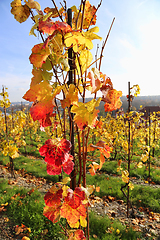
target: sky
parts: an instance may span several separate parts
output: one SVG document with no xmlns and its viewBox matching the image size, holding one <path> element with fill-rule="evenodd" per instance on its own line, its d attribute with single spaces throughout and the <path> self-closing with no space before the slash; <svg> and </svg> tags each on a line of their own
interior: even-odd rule
<svg viewBox="0 0 160 240">
<path fill-rule="evenodd" d="M 111 32 L 104 51 L 102 63 L 101 71 L 111 78 L 114 88 L 118 90 L 121 90 L 123 95 L 128 95 L 128 81 L 132 87 L 134 84 L 139 84 L 141 91 L 140 96 L 153 95 L 160 95 L 160 0 L 103 0 L 100 8 L 97 13 L 97 21 L 96 26 L 100 27 L 98 35 L 102 37 L 102 41 L 93 40 L 94 48 L 91 53 L 95 55 L 96 48 L 98 43 L 100 51 L 112 21 L 115 16 L 115 20 Z M 10 4 L 12 0 L 0 0 L 0 21 L 1 19 L 0 30 L 0 90 L 2 85 L 8 88 L 9 97 L 11 102 L 20 101 L 24 101 L 22 98 L 26 91 L 29 89 L 32 76 L 32 65 L 30 64 L 29 57 L 33 46 L 41 42 L 40 37 L 29 36 L 29 32 L 33 24 L 29 18 L 25 23 L 20 23 L 16 21 L 10 11 L 11 9 Z M 36 0 L 40 3 L 42 11 L 46 6 L 53 7 L 53 4 L 51 0 Z M 80 4 L 80 0 L 66 0 L 68 8 L 74 5 L 79 6 Z M 98 6 L 100 0 L 90 0 L 90 3 L 96 7 Z M 59 8 L 60 0 L 54 0 Z"/>
</svg>

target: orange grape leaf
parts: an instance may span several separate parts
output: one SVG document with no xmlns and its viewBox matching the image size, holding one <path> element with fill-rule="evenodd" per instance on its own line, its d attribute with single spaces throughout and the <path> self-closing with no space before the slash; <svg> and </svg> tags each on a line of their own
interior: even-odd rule
<svg viewBox="0 0 160 240">
<path fill-rule="evenodd" d="M 74 84 L 70 84 L 68 92 L 67 90 L 66 92 L 64 88 L 64 90 L 66 97 L 64 100 L 60 100 L 61 102 L 62 109 L 63 108 L 70 107 L 70 105 L 72 105 L 77 104 L 78 100 L 78 90 Z"/>
<path fill-rule="evenodd" d="M 34 86 L 34 85 L 38 84 L 43 80 L 42 76 L 41 69 L 39 69 L 33 68 L 32 70 L 33 78 L 32 76 L 30 87 Z"/>
<path fill-rule="evenodd" d="M 15 19 L 20 23 L 21 23 L 27 20 L 30 15 L 30 9 L 26 4 L 24 5 L 21 4 L 21 0 L 15 0 L 11 2 L 11 8 L 12 6 L 11 12 L 14 16 Z"/>
<path fill-rule="evenodd" d="M 90 167 L 89 171 L 92 177 L 93 176 L 96 174 L 96 170 L 100 168 L 100 165 L 98 163 L 94 162 L 88 166 Z"/>
<path fill-rule="evenodd" d="M 79 224 L 80 216 L 86 217 L 86 210 L 85 206 L 81 204 L 78 208 L 74 209 L 69 205 L 68 206 L 67 202 L 64 202 L 61 208 L 61 217 L 66 218 L 68 223 L 69 224 L 71 228 L 78 228 L 80 223 Z"/>
<path fill-rule="evenodd" d="M 91 25 L 95 25 L 96 23 L 96 17 L 95 12 L 96 14 L 96 10 L 95 6 L 92 6 L 89 1 L 86 1 L 85 8 L 84 16 L 83 29 L 87 29 L 90 23 L 91 22 Z M 92 17 L 94 16 L 94 18 Z M 93 18 L 93 20 L 91 19 Z M 92 23 L 91 21 L 92 20 Z"/>
<path fill-rule="evenodd" d="M 101 152 L 100 157 L 100 165 L 99 170 L 100 170 L 105 162 L 105 158 L 103 154 Z"/>
<path fill-rule="evenodd" d="M 95 12 L 96 14 L 96 10 L 95 6 L 90 6 L 92 5 L 88 2 L 90 1 L 86 1 L 84 15 L 83 25 L 83 29 L 87 29 L 89 27 L 89 23 L 91 25 L 95 25 L 96 23 L 96 17 Z M 79 13 L 79 10 L 75 7 L 77 6 L 74 6 L 71 8 L 74 13 L 72 22 L 73 28 L 74 29 L 76 28 L 77 16 L 78 18 L 77 29 L 80 29 L 81 25 L 82 17 L 82 13 Z M 92 19 L 92 23 L 91 21 Z"/>
<path fill-rule="evenodd" d="M 45 82 L 40 82 L 40 83 L 33 86 L 27 91 L 23 97 L 23 99 L 24 99 L 31 102 L 40 101 L 41 101 L 45 100 L 47 95 L 51 96 L 53 88 L 52 87 L 48 82 L 44 81 Z"/>
<path fill-rule="evenodd" d="M 32 48 L 32 53 L 29 58 L 29 59 L 31 63 L 32 64 L 37 68 L 38 68 L 42 67 L 43 63 L 45 63 L 46 60 L 50 54 L 50 52 L 49 47 L 45 45 L 45 48 L 44 45 L 45 44 L 41 43 L 36 45 Z"/>
<path fill-rule="evenodd" d="M 59 16 L 59 15 L 56 8 L 52 8 L 46 7 L 44 10 L 44 12 L 48 14 L 48 13 L 52 13 L 53 14 L 49 17 L 55 18 Z M 63 7 L 59 9 L 59 13 L 62 14 L 64 12 L 64 8 Z"/>
<path fill-rule="evenodd" d="M 41 124 L 43 127 L 51 125 L 50 117 L 54 116 L 53 111 L 54 104 L 53 99 L 52 89 L 53 89 L 50 84 L 45 81 L 44 82 L 40 82 L 40 83 L 33 86 L 27 91 L 23 97 L 26 100 L 32 102 L 32 101 L 34 102 L 31 107 L 30 110 L 31 115 L 34 121 L 39 120 Z"/>
<path fill-rule="evenodd" d="M 120 91 L 114 90 L 116 89 L 110 89 L 106 92 L 108 93 L 104 96 L 103 95 L 102 101 L 106 102 L 104 106 L 106 112 L 107 111 L 112 111 L 117 109 L 121 107 L 122 103 L 120 99 L 121 95 L 122 97 L 122 92 Z"/>
</svg>

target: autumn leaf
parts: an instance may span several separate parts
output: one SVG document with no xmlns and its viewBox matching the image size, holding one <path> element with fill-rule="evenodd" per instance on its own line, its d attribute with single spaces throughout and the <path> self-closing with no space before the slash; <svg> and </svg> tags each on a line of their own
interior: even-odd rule
<svg viewBox="0 0 160 240">
<path fill-rule="evenodd" d="M 87 126 L 91 128 L 95 127 L 96 122 L 97 118 L 97 117 L 99 110 L 95 109 L 99 104 L 101 100 L 101 98 L 97 99 L 99 100 L 94 99 L 86 103 L 78 102 L 77 105 L 73 106 L 72 105 L 71 112 L 75 113 L 74 120 L 78 126 L 80 130 L 83 130 Z"/>
<path fill-rule="evenodd" d="M 43 211 L 43 215 L 53 222 L 54 223 L 55 223 L 60 220 L 60 211 L 61 205 L 58 206 L 60 207 L 56 207 L 53 205 L 52 207 L 46 206 L 45 206 Z"/>
<path fill-rule="evenodd" d="M 61 100 L 61 104 L 62 108 L 70 107 L 70 105 L 72 105 L 77 104 L 78 100 L 78 90 L 74 84 L 70 84 L 68 91 L 67 89 L 66 91 L 64 87 L 65 99 L 63 100 Z"/>
<path fill-rule="evenodd" d="M 78 229 L 78 231 L 77 229 L 74 233 L 72 232 L 69 236 L 68 240 L 86 240 L 86 238 L 84 234 L 83 230 Z"/>
<path fill-rule="evenodd" d="M 84 205 L 82 204 L 77 208 L 75 209 L 70 206 L 67 202 L 64 202 L 61 208 L 61 217 L 66 218 L 68 223 L 69 224 L 71 228 L 78 228 L 80 224 L 79 219 L 80 221 L 80 216 L 85 217 L 86 217 L 86 209 Z"/>
<path fill-rule="evenodd" d="M 41 124 L 41 126 L 45 127 L 46 126 L 50 126 L 51 124 L 50 117 L 52 117 L 54 116 L 53 111 L 54 104 L 53 99 L 54 95 L 53 97 L 52 91 L 53 89 L 50 84 L 49 84 L 45 81 L 43 82 L 41 82 L 38 84 L 31 86 L 31 88 L 27 91 L 23 97 L 26 100 L 32 102 L 34 102 L 31 107 L 30 110 L 31 115 L 34 121 L 39 120 Z"/>
<path fill-rule="evenodd" d="M 48 46 L 45 46 L 45 48 L 43 43 L 41 43 L 36 45 L 32 48 L 32 53 L 29 58 L 29 59 L 31 63 L 32 64 L 37 68 L 41 68 L 42 66 L 43 65 L 50 54 L 50 51 Z"/>
<path fill-rule="evenodd" d="M 96 10 L 95 6 L 90 6 L 92 5 L 88 2 L 90 1 L 86 1 L 84 14 L 83 25 L 82 29 L 86 29 L 90 26 L 88 25 L 95 25 L 96 23 L 96 17 L 95 12 L 96 14 Z M 83 14 L 78 12 L 80 11 L 75 7 L 77 6 L 72 6 L 71 8 L 74 13 L 72 22 L 73 28 L 74 29 L 76 29 L 76 25 L 77 25 L 77 30 L 78 29 L 82 28 L 81 27 L 82 15 Z M 78 22 L 77 22 L 77 18 L 78 18 Z M 77 17 L 79 16 L 79 18 Z M 92 19 L 92 23 L 91 21 Z M 78 23 L 76 24 L 76 23 L 76 22 Z"/>
<path fill-rule="evenodd" d="M 143 167 L 143 163 L 141 162 L 140 161 L 137 165 L 138 168 L 142 168 Z"/>
<path fill-rule="evenodd" d="M 46 205 L 50 207 L 55 206 L 55 208 L 59 207 L 61 204 L 62 195 L 63 191 L 61 188 L 59 189 L 54 188 L 54 191 L 52 191 L 53 188 L 45 194 L 44 200 Z"/>
<path fill-rule="evenodd" d="M 72 30 L 72 28 L 67 23 L 58 21 L 54 22 L 50 19 L 49 18 L 45 21 L 41 20 L 40 22 L 39 20 L 39 30 L 44 33 L 46 33 L 53 36 L 53 33 L 56 33 L 58 31 L 65 34 L 65 33 L 73 31 Z"/>
<path fill-rule="evenodd" d="M 91 93 L 95 93 L 99 90 L 101 86 L 100 73 L 97 68 L 92 68 L 92 70 L 90 70 L 87 77 L 91 80 L 90 84 L 92 88 Z"/>
<path fill-rule="evenodd" d="M 129 181 L 129 174 L 127 170 L 123 170 L 125 171 L 122 171 L 122 181 L 126 183 L 130 182 Z"/>
<path fill-rule="evenodd" d="M 88 50 L 82 50 L 80 53 L 79 57 L 79 61 L 76 57 L 75 65 L 76 63 L 77 70 L 79 75 L 83 74 L 88 68 L 90 65 L 93 59 L 92 53 Z"/>
<path fill-rule="evenodd" d="M 50 16 L 50 17 L 55 18 L 59 16 L 60 13 L 61 15 L 64 11 L 64 8 L 63 7 L 58 10 L 59 11 L 59 15 L 56 8 L 51 8 L 47 7 L 44 9 L 44 13 L 48 13 L 46 14 L 51 13 L 52 13 Z"/>
<path fill-rule="evenodd" d="M 92 177 L 93 176 L 96 174 L 96 170 L 100 168 L 100 165 L 98 163 L 94 162 L 88 166 L 90 167 L 89 171 Z"/>
<path fill-rule="evenodd" d="M 68 189 L 68 193 L 66 198 L 65 199 L 65 200 L 68 204 L 70 206 L 74 209 L 78 208 L 83 200 L 85 199 L 85 194 L 83 190 L 79 187 L 76 187 L 74 191 L 72 189 Z"/>
<path fill-rule="evenodd" d="M 105 96 L 104 95 L 102 99 L 105 103 L 104 107 L 105 111 L 112 111 L 120 108 L 122 104 L 122 103 L 120 99 L 121 95 L 122 97 L 122 92 L 120 91 L 118 91 L 114 89 L 109 89 L 111 90 L 108 90 L 106 95 Z"/>
<path fill-rule="evenodd" d="M 30 9 L 26 4 L 24 5 L 21 4 L 21 0 L 15 0 L 11 2 L 11 8 L 12 6 L 11 12 L 14 16 L 15 19 L 20 23 L 21 23 L 27 20 L 30 15 Z"/>
<path fill-rule="evenodd" d="M 51 175 L 53 175 L 60 174 L 62 170 L 62 166 L 65 173 L 70 174 L 72 171 L 74 166 L 73 159 L 72 155 L 68 154 L 71 148 L 71 142 L 65 139 L 60 140 L 58 139 L 48 139 L 45 143 L 39 150 L 40 154 L 43 156 L 45 156 L 45 160 L 47 163 L 47 173 Z"/>
<path fill-rule="evenodd" d="M 83 49 L 81 48 L 86 48 L 90 50 L 91 49 L 93 48 L 93 44 L 91 40 L 93 40 L 84 36 L 86 35 L 82 32 L 69 32 L 64 35 L 64 44 L 65 44 L 67 48 L 73 47 L 73 51 L 76 53 L 81 51 Z"/>
<path fill-rule="evenodd" d="M 25 0 L 24 1 L 29 8 L 31 9 L 35 9 L 39 11 L 41 10 L 41 8 L 40 4 L 36 1 L 32 0 L 28 0 L 28 2 Z"/>
</svg>

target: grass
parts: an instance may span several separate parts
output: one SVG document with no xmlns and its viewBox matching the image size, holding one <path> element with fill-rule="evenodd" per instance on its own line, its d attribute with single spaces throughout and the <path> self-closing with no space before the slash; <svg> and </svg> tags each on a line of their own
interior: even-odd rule
<svg viewBox="0 0 160 240">
<path fill-rule="evenodd" d="M 96 215 L 94 212 L 90 212 L 89 216 L 90 218 L 90 236 L 91 236 L 90 240 L 96 240 L 94 239 L 105 240 L 116 240 L 120 239 L 127 240 L 137 240 L 137 238 L 143 239 L 142 238 L 142 233 L 138 233 L 132 230 L 134 229 L 130 228 L 127 228 L 118 221 L 109 219 L 107 216 L 104 216 L 104 217 Z"/>
<path fill-rule="evenodd" d="M 30 238 L 33 239 L 57 239 L 55 240 L 62 239 L 60 233 L 59 235 L 60 230 L 61 230 L 58 224 L 54 224 L 54 227 L 52 223 L 52 222 L 47 220 L 47 218 L 43 216 L 43 212 L 44 202 L 42 195 L 37 191 L 32 192 L 34 193 L 29 194 L 29 190 L 21 188 L 16 187 L 12 187 L 8 185 L 7 181 L 1 180 L 0 183 L 0 204 L 3 204 L 8 203 L 7 208 L 7 212 L 5 212 L 5 213 L 9 219 L 13 221 L 15 225 L 19 225 L 19 227 L 22 223 L 26 226 L 31 229 Z M 42 237 L 45 229 L 49 230 L 48 231 L 44 238 Z"/>
<path fill-rule="evenodd" d="M 134 189 L 130 191 L 130 199 L 133 205 L 135 205 L 138 207 L 143 206 L 141 207 L 146 207 L 153 211 L 158 212 L 160 213 L 160 197 L 159 199 L 160 193 L 160 188 L 153 188 L 149 186 L 138 185 L 134 185 Z M 117 178 L 109 176 L 108 177 L 104 174 L 97 176 L 99 175 L 92 176 L 88 175 L 87 178 L 87 183 L 91 185 L 93 184 L 101 187 L 99 188 L 101 189 L 99 193 L 95 193 L 100 197 L 107 196 L 109 195 L 117 198 L 118 199 L 123 199 L 126 203 L 126 199 L 121 190 L 121 186 L 126 184 L 122 182 L 121 178 Z"/>
<path fill-rule="evenodd" d="M 31 173 L 32 174 L 36 177 L 42 177 L 49 180 L 54 182 L 58 180 L 58 176 L 48 175 L 46 169 L 46 163 L 41 159 L 42 160 L 35 159 L 31 159 L 24 156 L 20 156 L 20 157 L 14 159 L 14 166 L 15 170 L 24 169 L 27 173 Z M 9 158 L 2 155 L 0 155 L 0 163 L 4 165 L 7 165 L 5 164 L 9 163 Z"/>
</svg>

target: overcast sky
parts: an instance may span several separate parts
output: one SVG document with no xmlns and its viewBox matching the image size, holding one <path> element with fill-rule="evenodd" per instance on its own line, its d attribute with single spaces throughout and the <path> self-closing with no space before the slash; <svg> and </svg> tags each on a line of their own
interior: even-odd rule
<svg viewBox="0 0 160 240">
<path fill-rule="evenodd" d="M 105 36 L 107 35 L 110 25 L 114 17 L 116 18 L 109 38 L 104 53 L 101 71 L 111 78 L 115 89 L 122 91 L 123 95 L 126 95 L 128 90 L 128 81 L 131 81 L 131 86 L 135 84 L 139 84 L 141 91 L 140 96 L 149 95 L 160 95 L 160 0 L 103 0 L 102 4 L 97 14 L 97 25 L 100 30 L 98 34 L 105 40 Z M 13 15 L 11 13 L 10 0 L 0 0 L 0 21 L 1 19 L 0 29 L 0 89 L 2 85 L 8 87 L 9 96 L 11 101 L 23 101 L 22 97 L 29 88 L 31 77 L 32 66 L 29 61 L 32 47 L 36 44 L 40 43 L 40 39 L 28 35 L 33 24 L 30 19 L 21 24 L 15 20 Z M 53 7 L 52 0 L 39 0 L 42 10 L 48 6 Z M 68 6 L 69 8 L 73 5 L 79 6 L 81 0 L 67 0 Z M 94 0 L 90 0 L 90 4 L 97 6 L 100 1 Z M 59 3 L 60 1 L 55 0 L 56 4 L 60 7 Z M 101 49 L 102 42 L 98 41 L 100 47 Z M 97 41 L 93 42 L 96 47 Z"/>
</svg>

